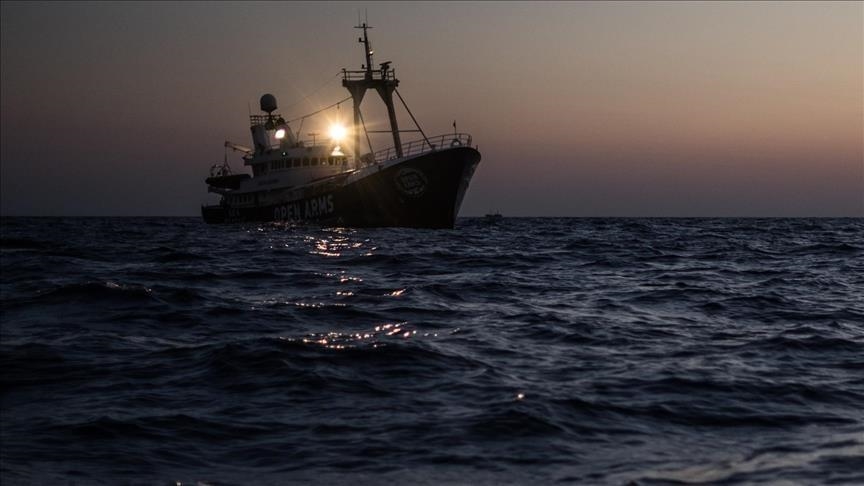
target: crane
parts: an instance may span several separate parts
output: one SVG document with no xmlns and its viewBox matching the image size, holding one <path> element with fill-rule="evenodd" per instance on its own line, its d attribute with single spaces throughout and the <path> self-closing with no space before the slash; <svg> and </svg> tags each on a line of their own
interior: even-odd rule
<svg viewBox="0 0 864 486">
<path fill-rule="evenodd" d="M 246 154 L 253 154 L 253 149 L 242 145 L 236 144 L 232 142 L 226 140 L 223 145 L 227 148 L 231 148 L 232 150 L 242 152 Z"/>
</svg>

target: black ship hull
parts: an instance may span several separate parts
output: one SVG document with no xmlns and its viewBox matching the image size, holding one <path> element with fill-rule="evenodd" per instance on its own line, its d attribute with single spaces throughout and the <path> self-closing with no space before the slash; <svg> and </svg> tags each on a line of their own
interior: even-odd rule
<svg viewBox="0 0 864 486">
<path fill-rule="evenodd" d="M 305 221 L 337 226 L 364 227 L 453 228 L 464 195 L 480 159 L 479 151 L 469 147 L 458 147 L 421 154 L 392 165 L 380 165 L 377 170 L 355 180 L 342 176 L 341 181 L 333 180 L 311 185 L 295 197 L 272 204 L 233 207 L 227 204 L 202 207 L 202 218 L 208 223 L 264 222 L 277 221 Z"/>
</svg>

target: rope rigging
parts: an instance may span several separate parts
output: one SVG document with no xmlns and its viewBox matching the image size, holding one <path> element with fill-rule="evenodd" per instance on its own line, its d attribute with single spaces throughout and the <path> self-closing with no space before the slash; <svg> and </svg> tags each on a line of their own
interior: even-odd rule
<svg viewBox="0 0 864 486">
<path fill-rule="evenodd" d="M 353 95 L 347 97 L 327 106 L 310 113 L 288 120 L 286 123 L 290 124 L 299 121 L 298 135 L 302 133 L 304 123 L 306 119 L 312 117 L 332 108 L 340 109 L 340 105 L 352 99 Z M 413 122 L 417 130 L 408 130 L 420 132 L 426 145 L 432 147 L 431 143 L 402 96 L 394 86 L 393 91 L 394 91 Z M 302 100 L 290 105 L 289 109 L 297 106 L 302 103 L 307 102 L 314 96 L 320 92 L 334 80 L 340 76 L 345 76 L 344 70 L 337 73 L 316 88 L 313 92 L 308 95 L 304 95 Z M 364 116 L 358 112 L 360 123 L 370 150 L 374 152 L 371 141 L 370 133 L 365 124 Z M 400 145 L 396 134 L 405 130 L 398 130 L 394 124 L 393 133 L 395 142 Z M 341 118 L 337 113 L 337 120 Z M 391 124 L 394 123 L 391 119 Z"/>
<path fill-rule="evenodd" d="M 286 112 L 302 103 L 306 102 L 312 97 L 317 94 L 335 80 L 342 74 L 340 70 L 333 76 L 324 82 L 317 88 L 311 93 L 307 95 L 303 95 L 303 99 L 296 102 L 292 104 L 285 108 L 283 108 Z"/>
<path fill-rule="evenodd" d="M 331 108 L 336 107 L 349 100 L 352 98 L 349 96 L 335 103 L 311 113 L 289 120 L 288 123 L 292 123 L 297 121 L 301 121 L 305 119 L 318 114 Z"/>
</svg>

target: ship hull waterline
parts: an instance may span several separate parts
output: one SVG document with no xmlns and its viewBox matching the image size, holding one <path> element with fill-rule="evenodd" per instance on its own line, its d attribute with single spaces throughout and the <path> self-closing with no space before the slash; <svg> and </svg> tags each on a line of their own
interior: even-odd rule
<svg viewBox="0 0 864 486">
<path fill-rule="evenodd" d="M 305 222 L 344 227 L 403 227 L 440 229 L 453 228 L 464 195 L 481 157 L 476 149 L 469 147 L 458 147 L 421 154 L 390 165 L 379 165 L 365 176 L 341 185 L 328 184 L 312 185 L 303 196 L 267 204 L 232 207 L 229 203 L 202 207 L 202 217 L 207 224 L 284 221 Z"/>
</svg>

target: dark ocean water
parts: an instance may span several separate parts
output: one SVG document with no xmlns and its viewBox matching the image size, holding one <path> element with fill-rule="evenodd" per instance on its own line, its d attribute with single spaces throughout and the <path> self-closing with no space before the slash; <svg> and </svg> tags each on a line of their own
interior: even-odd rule
<svg viewBox="0 0 864 486">
<path fill-rule="evenodd" d="M 864 484 L 864 219 L 506 219 L 496 223 L 465 217 L 454 230 L 344 229 L 275 225 L 206 226 L 196 218 L 12 218 L 2 220 L 2 342 L 0 348 L 2 379 L 2 484 L 662 484 Z"/>
</svg>

